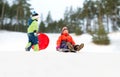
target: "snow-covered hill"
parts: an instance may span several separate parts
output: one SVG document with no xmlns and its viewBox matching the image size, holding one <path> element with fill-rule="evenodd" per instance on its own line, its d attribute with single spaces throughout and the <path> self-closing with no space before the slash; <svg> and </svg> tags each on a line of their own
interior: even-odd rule
<svg viewBox="0 0 120 77">
<path fill-rule="evenodd" d="M 109 34 L 109 37 L 111 41 L 111 45 L 105 46 L 99 46 L 92 43 L 92 37 L 88 34 L 84 34 L 80 36 L 76 36 L 73 34 L 71 34 L 76 43 L 85 43 L 85 46 L 80 52 L 76 53 L 67 53 L 57 52 L 55 48 L 56 46 L 56 41 L 59 35 L 60 34 L 46 34 L 48 35 L 50 39 L 50 43 L 47 49 L 37 52 L 35 52 L 31 50 L 30 52 L 26 52 L 24 49 L 26 45 L 27 41 L 27 37 L 26 33 L 13 32 L 7 31 L 0 31 L 0 77 L 120 77 L 119 70 L 120 72 L 120 47 L 119 49 L 120 43 L 120 32 L 112 33 Z"/>
</svg>

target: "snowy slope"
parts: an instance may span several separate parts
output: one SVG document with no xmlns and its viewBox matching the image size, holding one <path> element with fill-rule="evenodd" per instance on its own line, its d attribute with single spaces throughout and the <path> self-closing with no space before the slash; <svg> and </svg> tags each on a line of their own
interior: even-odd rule
<svg viewBox="0 0 120 77">
<path fill-rule="evenodd" d="M 80 36 L 76 36 L 73 34 L 71 34 L 75 40 L 76 43 L 85 43 L 85 46 L 80 52 L 76 53 L 67 53 L 57 52 L 55 49 L 57 37 L 60 35 L 58 34 L 46 34 L 48 35 L 50 39 L 50 43 L 47 49 L 43 50 L 39 52 L 33 52 L 32 50 L 29 52 L 24 51 L 25 46 L 27 42 L 27 38 L 26 33 L 13 32 L 7 31 L 0 31 L 0 73 L 0 77 L 120 77 L 119 70 L 120 72 L 120 47 L 119 49 L 120 43 L 120 32 L 113 33 L 109 34 L 109 38 L 111 39 L 111 45 L 105 46 L 99 46 L 92 43 L 90 42 L 92 41 L 91 39 L 92 37 L 90 35 L 86 34 Z"/>
</svg>

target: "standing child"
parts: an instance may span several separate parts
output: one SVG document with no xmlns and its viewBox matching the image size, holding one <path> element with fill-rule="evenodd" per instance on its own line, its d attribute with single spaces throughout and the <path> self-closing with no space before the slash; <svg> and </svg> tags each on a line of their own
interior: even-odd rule
<svg viewBox="0 0 120 77">
<path fill-rule="evenodd" d="M 32 16 L 32 20 L 30 24 L 29 25 L 28 30 L 27 28 L 28 41 L 28 42 L 25 48 L 26 51 L 31 51 L 29 50 L 33 47 L 32 46 L 34 47 L 34 51 L 39 51 L 38 40 L 37 36 L 38 28 L 38 21 L 39 17 L 38 13 L 34 12 L 33 12 Z"/>
<path fill-rule="evenodd" d="M 63 27 L 62 30 L 61 34 L 58 39 L 57 42 L 57 48 L 56 46 L 57 51 L 61 51 L 59 50 L 62 49 L 62 51 L 68 52 L 68 48 L 71 52 L 75 52 L 78 51 L 84 47 L 84 44 L 83 43 L 79 45 L 76 45 L 71 35 L 70 35 L 67 27 Z M 67 50 L 66 51 L 66 49 L 67 49 Z"/>
</svg>

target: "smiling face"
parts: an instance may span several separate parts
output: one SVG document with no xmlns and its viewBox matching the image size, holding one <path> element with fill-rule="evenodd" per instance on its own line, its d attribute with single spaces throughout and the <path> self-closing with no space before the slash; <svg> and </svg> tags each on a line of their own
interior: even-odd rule
<svg viewBox="0 0 120 77">
<path fill-rule="evenodd" d="M 69 31 L 66 29 L 62 31 L 64 32 L 62 33 L 67 33 L 68 35 Z"/>
<path fill-rule="evenodd" d="M 62 34 L 67 35 L 68 35 L 69 32 L 67 27 L 66 26 L 62 28 Z"/>
</svg>

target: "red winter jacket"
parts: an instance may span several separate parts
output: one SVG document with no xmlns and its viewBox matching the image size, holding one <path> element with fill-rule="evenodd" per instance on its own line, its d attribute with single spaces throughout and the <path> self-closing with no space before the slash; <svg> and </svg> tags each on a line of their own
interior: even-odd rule
<svg viewBox="0 0 120 77">
<path fill-rule="evenodd" d="M 64 41 L 70 42 L 72 45 L 75 45 L 75 43 L 72 37 L 68 34 L 61 34 L 58 39 L 57 42 L 57 46 L 60 46 L 61 42 Z"/>
</svg>

